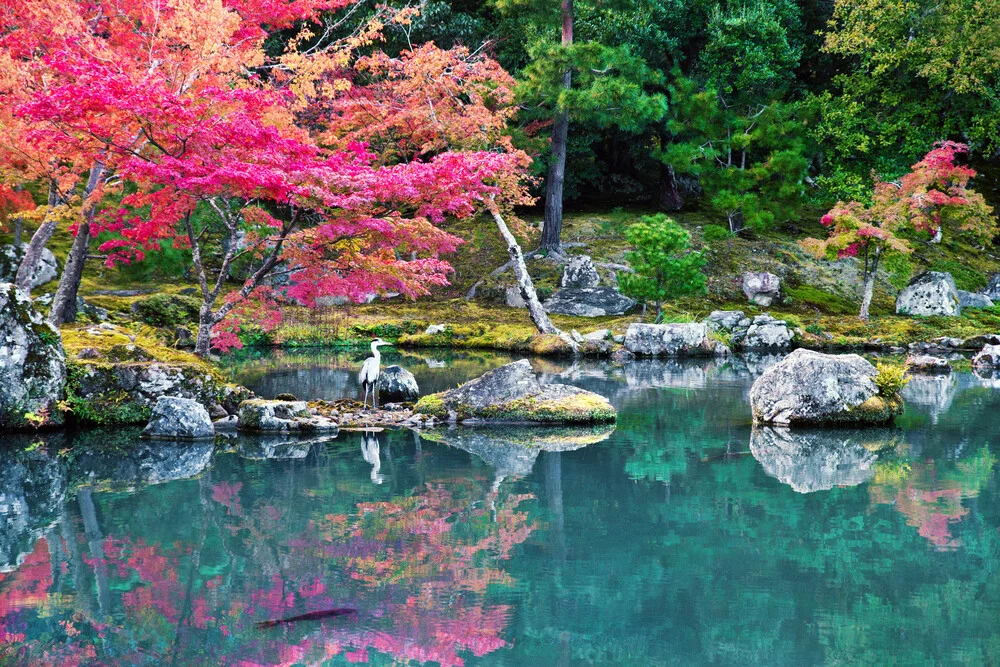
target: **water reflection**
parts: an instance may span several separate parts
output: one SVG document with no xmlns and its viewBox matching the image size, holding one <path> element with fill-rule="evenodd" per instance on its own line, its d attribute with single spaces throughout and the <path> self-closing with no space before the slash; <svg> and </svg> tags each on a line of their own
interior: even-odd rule
<svg viewBox="0 0 1000 667">
<path fill-rule="evenodd" d="M 871 479 L 875 475 L 876 452 L 894 447 L 898 442 L 899 434 L 889 429 L 846 430 L 842 429 L 810 430 L 791 430 L 786 428 L 756 427 L 751 434 L 750 451 L 767 474 L 786 484 L 799 493 L 807 493 L 841 487 L 857 486 Z"/>
<path fill-rule="evenodd" d="M 2 453 L 0 557 L 0 664 L 343 664 L 349 662 L 467 664 L 875 664 L 988 663 L 1000 661 L 994 630 L 1000 610 L 1000 573 L 988 565 L 1000 559 L 1000 496 L 992 438 L 1000 424 L 1000 397 L 970 374 L 958 374 L 939 400 L 918 385 L 896 430 L 811 432 L 751 428 L 745 397 L 754 372 L 737 362 L 634 366 L 605 363 L 545 363 L 539 370 L 612 397 L 620 414 L 617 430 L 503 428 L 443 429 L 421 434 L 406 431 L 350 432 L 315 440 L 232 436 L 209 453 L 185 444 L 152 451 L 127 431 L 25 436 Z M 358 613 L 260 628 L 256 623 L 337 608 L 354 608 Z M 433 383 L 461 382 L 466 371 L 449 366 Z M 304 395 L 296 386 L 274 384 L 274 388 Z"/>
</svg>

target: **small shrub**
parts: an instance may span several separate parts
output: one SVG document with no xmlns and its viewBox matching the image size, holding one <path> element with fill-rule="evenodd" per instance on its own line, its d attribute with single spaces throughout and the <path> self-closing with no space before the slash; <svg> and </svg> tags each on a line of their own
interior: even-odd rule
<svg viewBox="0 0 1000 667">
<path fill-rule="evenodd" d="M 720 225 L 710 224 L 703 227 L 703 238 L 706 243 L 711 243 L 719 241 L 728 241 L 736 236 L 727 228 Z"/>
<path fill-rule="evenodd" d="M 687 295 L 705 293 L 707 279 L 702 270 L 706 263 L 703 253 L 690 250 L 690 234 L 664 214 L 643 217 L 626 231 L 626 238 L 632 249 L 625 256 L 635 274 L 622 273 L 618 279 L 622 293 L 644 302 L 653 302 L 656 306 L 656 315 L 659 320 L 664 301 Z"/>
<path fill-rule="evenodd" d="M 805 327 L 805 331 L 811 334 L 816 335 L 822 335 L 824 330 L 819 324 L 814 323 Z"/>
<path fill-rule="evenodd" d="M 875 378 L 875 382 L 879 389 L 879 395 L 886 397 L 895 397 L 910 380 L 909 376 L 906 374 L 905 367 L 901 365 L 879 362 L 876 364 L 877 374 Z"/>
<path fill-rule="evenodd" d="M 132 312 L 139 321 L 158 327 L 171 327 L 197 323 L 201 304 L 199 299 L 187 296 L 163 294 L 154 294 L 135 301 L 132 306 Z"/>
</svg>

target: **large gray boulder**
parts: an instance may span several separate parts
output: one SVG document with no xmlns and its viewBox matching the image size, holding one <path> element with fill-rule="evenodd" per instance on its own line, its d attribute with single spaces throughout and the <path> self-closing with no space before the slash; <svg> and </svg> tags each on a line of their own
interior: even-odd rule
<svg viewBox="0 0 1000 667">
<path fill-rule="evenodd" d="M 252 399 L 243 402 L 239 405 L 237 430 L 257 433 L 318 432 L 336 432 L 339 426 L 334 420 L 313 414 L 305 401 L 291 401 Z"/>
<path fill-rule="evenodd" d="M 57 405 L 62 397 L 66 382 L 66 369 L 65 356 L 59 331 L 47 322 L 33 306 L 27 294 L 19 290 L 11 283 L 0 283 L 0 431 L 26 427 L 31 423 L 25 416 L 29 414 L 49 425 L 62 424 L 63 416 Z"/>
<path fill-rule="evenodd" d="M 960 297 L 953 278 L 949 273 L 929 271 L 919 275 L 912 279 L 907 287 L 902 290 L 896 300 L 896 314 L 923 316 L 960 316 L 962 307 Z"/>
<path fill-rule="evenodd" d="M 591 287 L 587 288 L 563 288 L 556 291 L 542 304 L 545 311 L 550 313 L 588 317 L 599 317 L 623 314 L 635 306 L 636 302 L 632 299 L 622 294 L 612 287 Z"/>
<path fill-rule="evenodd" d="M 777 275 L 767 272 L 748 272 L 743 275 L 743 291 L 749 302 L 765 307 L 772 305 L 780 296 L 780 279 Z"/>
<path fill-rule="evenodd" d="M 146 439 L 188 440 L 214 439 L 215 432 L 211 417 L 205 407 L 193 399 L 171 396 L 160 396 L 154 405 L 150 419 L 141 436 Z"/>
<path fill-rule="evenodd" d="M 768 475 L 777 479 L 799 493 L 805 493 L 859 485 L 873 478 L 878 457 L 871 449 L 879 449 L 895 443 L 890 430 L 861 430 L 849 429 L 794 431 L 787 428 L 757 427 L 752 430 L 749 450 Z"/>
<path fill-rule="evenodd" d="M 624 344 L 625 348 L 637 356 L 650 357 L 711 356 L 727 353 L 723 345 L 709 338 L 707 325 L 703 323 L 687 323 L 655 324 L 633 323 L 627 328 Z"/>
<path fill-rule="evenodd" d="M 897 396 L 882 396 L 875 382 L 878 372 L 872 364 L 856 354 L 830 355 L 804 349 L 797 349 L 780 362 L 766 370 L 754 383 L 750 392 L 750 402 L 754 422 L 760 424 L 789 425 L 875 424 L 890 422 L 902 409 L 902 400 Z"/>
<path fill-rule="evenodd" d="M 569 424 L 580 423 L 610 423 L 616 420 L 616 411 L 607 399 L 597 394 L 572 386 L 560 384 L 540 384 L 528 360 L 520 360 L 492 370 L 457 388 L 423 397 L 416 403 L 415 412 L 453 421 L 471 423 L 482 422 L 555 423 Z"/>
<path fill-rule="evenodd" d="M 737 328 L 745 318 L 744 312 L 739 310 L 733 311 L 721 311 L 717 310 L 711 312 L 704 322 L 710 329 L 717 330 L 731 331 Z"/>
<path fill-rule="evenodd" d="M 781 350 L 790 348 L 794 337 L 794 332 L 789 328 L 784 320 L 779 320 L 766 314 L 762 314 L 754 317 L 751 325 L 732 339 L 733 344 L 745 350 Z"/>
<path fill-rule="evenodd" d="M 583 255 L 571 258 L 565 267 L 560 281 L 559 286 L 565 288 L 582 288 L 597 287 L 600 283 L 600 277 L 592 260 L 589 256 Z"/>
<path fill-rule="evenodd" d="M 379 398 L 381 402 L 411 402 L 419 399 L 419 388 L 413 374 L 397 365 L 393 365 L 382 369 L 378 382 Z"/>
<path fill-rule="evenodd" d="M 0 282 L 13 282 L 27 248 L 27 243 L 20 246 L 6 245 L 0 248 Z M 31 289 L 45 284 L 56 278 L 59 272 L 58 262 L 52 251 L 44 247 L 32 277 Z"/>
</svg>

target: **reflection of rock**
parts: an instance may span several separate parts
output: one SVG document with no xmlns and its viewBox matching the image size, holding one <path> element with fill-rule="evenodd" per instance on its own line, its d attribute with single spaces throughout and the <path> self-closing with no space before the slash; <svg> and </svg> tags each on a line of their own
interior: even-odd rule
<svg viewBox="0 0 1000 667">
<path fill-rule="evenodd" d="M 419 396 L 419 388 L 413 373 L 396 365 L 392 365 L 383 369 L 378 380 L 379 399 L 383 403 L 407 401 L 415 401 Z"/>
<path fill-rule="evenodd" d="M 877 371 L 873 365 L 856 354 L 830 355 L 804 349 L 797 349 L 780 362 L 763 373 L 755 382 L 750 391 L 750 400 L 754 421 L 758 423 L 783 425 L 860 424 L 884 423 L 892 420 L 902 409 L 902 400 L 898 397 L 882 397 L 875 382 Z"/>
<path fill-rule="evenodd" d="M 84 448 L 74 460 L 70 470 L 74 484 L 90 486 L 132 487 L 194 477 L 209 465 L 213 451 L 213 443 L 209 441 L 178 443 L 160 441 L 153 443 L 138 443 L 128 448 Z"/>
<path fill-rule="evenodd" d="M 682 361 L 667 359 L 639 359 L 624 363 L 623 369 L 626 381 L 629 389 L 641 389 L 653 387 L 692 388 L 706 388 L 710 369 L 715 367 L 715 360 L 690 360 Z"/>
<path fill-rule="evenodd" d="M 512 427 L 478 426 L 452 428 L 445 431 L 434 431 L 420 435 L 423 439 L 440 442 L 463 450 L 478 456 L 496 471 L 498 478 L 512 475 L 521 476 L 529 474 L 539 453 L 543 451 L 570 451 L 605 440 L 614 432 L 614 426 L 576 427 Z"/>
<path fill-rule="evenodd" d="M 806 493 L 838 487 L 856 486 L 869 480 L 875 473 L 874 465 L 878 457 L 873 451 L 895 444 L 893 433 L 890 429 L 840 430 L 790 430 L 786 428 L 758 427 L 753 430 L 749 449 L 767 474 L 792 487 L 796 492 Z"/>
<path fill-rule="evenodd" d="M 236 449 L 237 453 L 242 458 L 255 460 L 286 459 L 302 459 L 307 456 L 312 446 L 320 441 L 314 440 L 301 440 L 292 436 L 240 435 Z"/>
<path fill-rule="evenodd" d="M 415 413 L 432 415 L 438 418 L 462 421 L 565 423 L 598 423 L 613 422 L 616 417 L 615 409 L 603 396 L 569 385 L 540 383 L 527 360 L 521 360 L 494 369 L 459 387 L 421 398 L 414 407 Z"/>
<path fill-rule="evenodd" d="M 47 455 L 44 451 L 27 452 L 4 448 L 0 452 L 0 572 L 7 572 L 16 568 L 21 557 L 32 550 L 34 544 L 45 528 L 55 522 L 66 491 L 66 476 L 59 457 Z"/>
<path fill-rule="evenodd" d="M 955 375 L 948 373 L 942 374 L 913 374 L 901 393 L 907 404 L 912 404 L 926 408 L 931 416 L 932 422 L 937 423 L 938 417 L 950 409 L 959 387 L 959 382 Z"/>
</svg>

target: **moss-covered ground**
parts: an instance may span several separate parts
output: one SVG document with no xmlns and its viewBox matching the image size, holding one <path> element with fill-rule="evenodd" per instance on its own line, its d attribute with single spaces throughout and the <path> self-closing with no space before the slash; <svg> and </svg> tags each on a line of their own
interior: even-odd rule
<svg viewBox="0 0 1000 667">
<path fill-rule="evenodd" d="M 959 318 L 912 318 L 893 315 L 894 296 L 912 274 L 929 269 L 950 271 L 961 289 L 979 289 L 1000 266 L 999 258 L 958 238 L 946 238 L 940 245 L 914 239 L 915 253 L 900 262 L 889 263 L 880 277 L 869 323 L 855 317 L 861 292 L 856 260 L 821 261 L 808 254 L 797 243 L 806 236 L 821 236 L 825 231 L 818 223 L 819 211 L 812 211 L 799 223 L 760 233 L 719 238 L 721 220 L 701 212 L 680 212 L 672 216 L 691 233 L 694 248 L 706 251 L 709 292 L 704 297 L 678 299 L 664 305 L 664 321 L 697 321 L 716 309 L 739 309 L 750 315 L 768 312 L 803 330 L 801 343 L 814 347 L 862 346 L 867 343 L 902 344 L 945 336 L 963 338 L 1000 331 L 1000 309 L 966 311 Z M 451 223 L 448 230 L 467 240 L 449 259 L 455 268 L 450 285 L 414 302 L 399 298 L 362 305 L 310 309 L 294 306 L 285 307 L 283 324 L 267 335 L 248 328 L 245 343 L 289 347 L 362 345 L 376 335 L 409 347 L 480 348 L 529 353 L 558 354 L 566 352 L 559 342 L 538 337 L 524 310 L 503 306 L 505 287 L 514 283 L 509 271 L 494 277 L 490 273 L 507 261 L 507 252 L 490 220 L 481 218 Z M 158 275 L 178 268 L 165 261 L 156 270 L 108 269 L 95 260 L 88 267 L 80 293 L 92 304 L 111 310 L 112 321 L 123 324 L 140 317 L 161 327 L 145 331 L 153 355 L 173 355 L 151 341 L 156 337 L 168 346 L 174 343 L 177 317 L 191 316 L 183 297 L 194 284 L 181 278 Z M 569 213 L 565 220 L 563 237 L 569 252 L 592 255 L 607 282 L 613 280 L 614 266 L 626 263 L 625 229 L 646 211 L 618 209 L 611 211 Z M 747 304 L 741 290 L 741 275 L 748 270 L 773 272 L 782 277 L 784 300 L 768 310 Z M 621 335 L 630 323 L 644 319 L 640 312 L 620 317 L 598 318 L 552 317 L 558 327 L 585 333 L 604 328 Z M 536 254 L 527 263 L 542 299 L 556 290 L 562 266 L 554 259 Z M 525 250 L 537 246 L 537 217 L 528 216 L 519 228 Z M 50 247 L 61 260 L 68 251 L 72 239 L 62 230 L 53 237 Z M 81 348 L 91 345 L 72 330 L 64 332 L 68 347 Z M 143 309 L 153 294 L 172 295 L 175 300 Z M 445 333 L 425 335 L 430 324 L 446 324 Z M 55 281 L 37 290 L 36 295 L 55 290 Z M 476 298 L 464 298 L 475 284 Z M 9 235 L 0 235 L 0 243 L 9 242 Z M 108 292 L 130 290 L 126 295 Z"/>
</svg>

